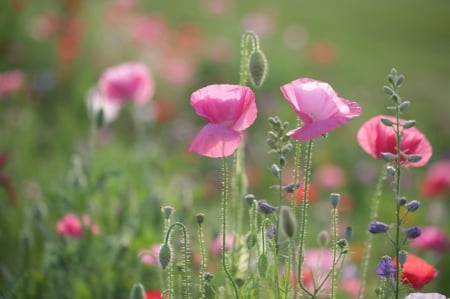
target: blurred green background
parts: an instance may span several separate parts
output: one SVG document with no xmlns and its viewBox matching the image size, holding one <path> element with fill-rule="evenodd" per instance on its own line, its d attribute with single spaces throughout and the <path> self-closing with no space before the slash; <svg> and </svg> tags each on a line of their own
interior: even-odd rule
<svg viewBox="0 0 450 299">
<path fill-rule="evenodd" d="M 255 90 L 259 112 L 257 122 L 248 130 L 247 153 L 249 192 L 274 203 L 276 194 L 269 186 L 275 184 L 270 172 L 273 157 L 267 155 L 268 148 L 265 143 L 268 126 L 267 117 L 277 115 L 295 125 L 295 116 L 281 95 L 280 86 L 300 77 L 309 77 L 330 83 L 340 96 L 361 103 L 363 114 L 316 143 L 313 168 L 329 163 L 340 165 L 346 172 L 346 183 L 340 191 L 353 199 L 341 218 L 355 228 L 355 245 L 363 239 L 376 174 L 382 165 L 362 152 L 356 141 L 356 132 L 365 121 L 377 114 L 387 114 L 390 103 L 381 89 L 392 66 L 407 77 L 399 93 L 413 104 L 403 117 L 417 120 L 417 126 L 428 138 L 433 147 L 432 162 L 450 155 L 450 2 L 433 0 L 365 1 L 346 0 L 338 1 L 247 1 L 225 0 L 160 1 L 2 0 L 0 4 L 0 72 L 16 69 L 23 72 L 25 80 L 20 90 L 0 100 L 0 152 L 7 153 L 8 161 L 0 172 L 8 177 L 16 193 L 15 204 L 6 191 L 0 189 L 0 289 L 16 290 L 20 298 L 43 298 L 35 294 L 57 295 L 66 282 L 61 276 L 75 277 L 71 284 L 78 298 L 128 298 L 128 289 L 137 278 L 137 251 L 162 241 L 160 205 L 173 205 L 176 209 L 177 220 L 195 224 L 192 216 L 199 212 L 211 213 L 213 220 L 218 211 L 220 192 L 219 162 L 187 152 L 188 144 L 204 122 L 197 117 L 189 104 L 190 93 L 210 83 L 239 83 L 240 37 L 247 30 L 255 31 L 269 63 L 269 72 L 264 86 Z M 155 79 L 156 91 L 152 106 L 137 117 L 131 106 L 122 111 L 118 120 L 99 131 L 94 149 L 89 147 L 92 126 L 86 110 L 86 96 L 105 68 L 125 61 L 142 61 L 148 65 Z M 54 225 L 67 212 L 88 213 L 100 223 L 102 238 L 86 243 L 91 253 L 80 267 L 59 274 L 53 271 L 55 265 L 77 263 L 55 253 L 59 247 Z M 449 294 L 450 258 L 429 256 L 431 262 L 439 263 L 440 276 L 425 289 Z M 426 168 L 405 170 L 404 193 L 409 198 L 422 200 L 417 188 L 426 171 Z M 413 219 L 417 224 L 428 225 L 430 206 L 438 204 L 448 212 L 448 200 L 424 201 L 424 208 Z M 393 207 L 390 186 L 386 184 L 381 218 L 391 221 Z M 327 225 L 327 215 L 313 222 L 310 235 L 313 244 L 316 234 Z M 373 256 L 374 264 L 382 254 L 389 254 L 382 245 Z M 329 190 L 318 190 L 319 202 L 326 202 Z M 145 268 L 145 276 L 156 277 L 157 270 Z M 149 281 L 145 287 L 159 288 L 158 281 Z M 220 228 L 212 226 L 208 234 L 212 237 Z M 116 269 L 114 273 L 99 277 L 98 273 Z M 448 230 L 448 221 L 445 217 L 439 224 Z M 94 286 L 101 286 L 102 290 L 93 291 Z M 98 255 L 108 257 L 99 262 Z M 64 298 L 76 298 L 67 293 Z M 91 272 L 89 279 L 81 278 Z"/>
</svg>

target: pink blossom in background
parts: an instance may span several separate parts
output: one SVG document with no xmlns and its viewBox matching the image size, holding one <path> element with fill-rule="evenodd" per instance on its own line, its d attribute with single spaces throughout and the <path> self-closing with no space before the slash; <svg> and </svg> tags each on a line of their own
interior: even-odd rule
<svg viewBox="0 0 450 299">
<path fill-rule="evenodd" d="M 196 73 L 196 66 L 190 58 L 179 54 L 168 54 L 160 58 L 158 62 L 159 64 L 158 66 L 159 74 L 162 78 L 170 84 L 179 85 L 184 85 L 190 82 L 194 77 Z"/>
<path fill-rule="evenodd" d="M 196 91 L 192 95 L 190 101 L 192 106 L 197 114 L 205 119 L 209 122 L 195 137 L 190 146 L 189 151 L 197 153 L 201 155 L 213 158 L 226 157 L 232 154 L 237 148 L 243 137 L 243 131 L 253 124 L 257 115 L 257 109 L 255 101 L 255 96 L 252 90 L 245 86 L 225 84 L 215 84 L 207 86 Z"/>
<path fill-rule="evenodd" d="M 413 248 L 424 250 L 430 250 L 441 253 L 447 252 L 450 248 L 449 238 L 444 230 L 434 226 L 428 227 L 421 227 L 422 234 L 418 238 L 411 240 L 410 245 Z"/>
<path fill-rule="evenodd" d="M 354 298 L 359 294 L 359 290 L 361 285 L 361 282 L 359 278 L 346 278 L 341 280 L 341 284 L 340 285 L 343 291 Z"/>
<path fill-rule="evenodd" d="M 309 33 L 306 28 L 301 25 L 297 24 L 291 24 L 284 29 L 283 34 L 283 43 L 286 48 L 293 51 L 299 51 L 303 49 L 304 49 L 308 42 L 309 38 Z"/>
<path fill-rule="evenodd" d="M 303 282 L 308 289 L 308 290 L 313 291 L 314 286 L 315 286 L 325 278 L 332 266 L 333 258 L 333 254 L 331 249 L 306 249 L 304 255 L 304 262 L 302 271 L 302 278 Z M 323 287 L 320 293 L 328 293 L 328 289 L 331 282 L 329 277 Z"/>
<path fill-rule="evenodd" d="M 366 153 L 375 158 L 379 159 L 382 152 L 388 152 L 393 154 L 397 154 L 396 145 L 396 136 L 392 127 L 385 126 L 381 121 L 381 118 L 386 118 L 396 122 L 395 118 L 390 116 L 378 115 L 365 122 L 359 130 L 357 134 L 357 139 L 359 144 Z M 418 167 L 426 164 L 432 155 L 432 149 L 430 144 L 425 135 L 416 128 L 415 127 L 403 130 L 402 140 L 400 146 L 400 151 L 408 155 L 415 154 L 420 154 L 423 158 L 417 162 L 409 162 L 403 158 L 401 160 L 401 164 L 404 166 Z M 404 122 L 404 120 L 400 118 L 400 122 Z"/>
<path fill-rule="evenodd" d="M 297 140 L 304 141 L 317 138 L 325 134 L 346 123 L 351 119 L 361 114 L 361 108 L 358 103 L 349 101 L 338 96 L 331 86 L 327 83 L 307 78 L 301 78 L 293 81 L 281 87 L 281 90 L 284 96 L 303 123 L 301 127 L 288 132 L 288 135 Z"/>
<path fill-rule="evenodd" d="M 221 253 L 222 239 L 222 235 L 218 235 L 210 244 L 210 250 L 211 254 L 216 255 L 220 255 Z M 233 246 L 234 242 L 234 236 L 230 234 L 227 234 L 226 237 L 225 246 L 226 250 L 230 250 Z"/>
<path fill-rule="evenodd" d="M 95 235 L 99 234 L 100 230 L 99 224 L 91 220 L 90 216 L 87 214 L 83 214 L 81 218 L 84 227 L 90 229 L 91 233 L 94 235 Z"/>
<path fill-rule="evenodd" d="M 74 214 L 70 213 L 67 213 L 62 219 L 57 222 L 56 229 L 59 234 L 63 236 L 66 236 L 74 238 L 81 238 L 83 234 L 83 225 L 78 216 Z"/>
<path fill-rule="evenodd" d="M 445 194 L 450 188 L 450 160 L 438 160 L 432 164 L 428 170 L 426 175 L 420 186 L 420 190 L 421 194 L 425 197 L 434 197 Z"/>
<path fill-rule="evenodd" d="M 324 188 L 334 189 L 341 188 L 345 183 L 346 179 L 346 175 L 344 171 L 340 166 L 332 164 L 325 164 L 316 169 L 314 173 L 314 180 L 317 185 Z"/>
<path fill-rule="evenodd" d="M 152 245 L 149 250 L 140 250 L 139 254 L 141 262 L 148 265 L 153 266 L 158 266 L 159 264 L 159 254 L 161 246 L 161 244 L 156 244 L 158 245 Z"/>
<path fill-rule="evenodd" d="M 232 2 L 231 0 L 202 0 L 201 3 L 202 8 L 205 14 L 215 16 L 219 16 L 224 15 L 231 10 Z"/>
<path fill-rule="evenodd" d="M 135 17 L 132 22 L 131 33 L 132 38 L 137 42 L 142 43 L 158 43 L 161 41 L 167 30 L 167 26 L 166 21 L 163 16 L 157 15 L 144 15 Z"/>
<path fill-rule="evenodd" d="M 242 22 L 242 27 L 244 31 L 252 31 L 256 33 L 260 38 L 268 37 L 274 30 L 276 26 L 276 22 L 274 17 L 270 12 L 260 11 L 256 11 L 250 13 L 245 16 Z"/>
<path fill-rule="evenodd" d="M 107 6 L 105 11 L 106 15 L 106 19 L 111 23 L 121 23 L 133 16 L 135 8 L 137 7 L 137 0 L 114 0 L 109 2 Z"/>
<path fill-rule="evenodd" d="M 142 105 L 149 101 L 153 96 L 155 87 L 152 75 L 145 64 L 137 62 L 128 62 L 111 67 L 105 70 L 100 79 L 99 84 L 99 91 L 112 102 L 119 104 L 123 104 L 129 100 L 138 106 Z"/>
<path fill-rule="evenodd" d="M 32 18 L 29 27 L 29 35 L 34 39 L 40 41 L 56 36 L 61 26 L 61 21 L 59 16 L 54 13 L 46 13 L 48 14 L 39 15 Z"/>
<path fill-rule="evenodd" d="M 12 94 L 13 93 L 18 91 L 23 87 L 24 83 L 24 74 L 19 70 L 9 70 L 11 71 L 7 71 L 0 73 L 0 98 L 6 97 Z"/>
</svg>

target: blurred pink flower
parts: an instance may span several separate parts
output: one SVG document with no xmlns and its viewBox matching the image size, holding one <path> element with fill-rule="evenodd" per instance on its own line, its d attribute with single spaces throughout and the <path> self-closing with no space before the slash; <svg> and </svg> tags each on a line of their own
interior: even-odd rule
<svg viewBox="0 0 450 299">
<path fill-rule="evenodd" d="M 74 238 L 81 238 L 83 234 L 83 225 L 77 215 L 71 213 L 67 213 L 62 219 L 57 222 L 56 228 L 58 233 L 63 236 L 66 236 Z"/>
<path fill-rule="evenodd" d="M 365 122 L 359 130 L 357 134 L 357 139 L 359 144 L 366 153 L 375 158 L 379 159 L 382 152 L 388 152 L 393 154 L 397 154 L 396 143 L 396 135 L 392 127 L 388 127 L 381 122 L 381 118 L 386 118 L 395 122 L 395 118 L 390 116 L 378 115 Z M 402 141 L 400 145 L 400 151 L 405 154 L 409 155 L 414 154 L 420 154 L 423 158 L 417 162 L 408 162 L 403 156 L 400 163 L 404 166 L 420 167 L 426 164 L 432 155 L 432 149 L 430 144 L 425 135 L 416 128 L 413 127 L 402 131 Z M 399 122 L 405 122 L 401 118 Z"/>
<path fill-rule="evenodd" d="M 249 31 L 249 30 L 254 32 L 261 38 L 265 37 L 269 35 L 273 32 L 276 25 L 275 18 L 268 12 L 260 11 L 256 11 L 250 13 L 245 16 L 242 23 L 242 27 L 244 31 Z"/>
<path fill-rule="evenodd" d="M 221 253 L 222 239 L 222 235 L 218 235 L 210 244 L 210 252 L 214 255 L 220 255 Z M 234 236 L 231 234 L 227 234 L 226 237 L 225 246 L 226 250 L 230 250 L 233 246 L 234 242 Z"/>
<path fill-rule="evenodd" d="M 226 14 L 230 9 L 232 5 L 231 0 L 202 0 L 201 3 L 202 8 L 205 13 L 209 15 L 217 16 Z"/>
<path fill-rule="evenodd" d="M 29 27 L 29 33 L 31 37 L 35 39 L 40 41 L 45 40 L 56 35 L 60 29 L 61 25 L 61 21 L 59 17 L 54 13 L 46 13 L 48 14 L 39 15 L 32 18 Z"/>
<path fill-rule="evenodd" d="M 143 43 L 158 43 L 164 35 L 166 30 L 166 24 L 165 20 L 162 16 L 156 15 L 146 15 L 142 16 L 137 16 L 132 22 L 131 34 L 133 39 L 138 42 Z"/>
<path fill-rule="evenodd" d="M 196 135 L 188 149 L 201 155 L 213 158 L 224 157 L 231 155 L 237 148 L 243 137 L 243 131 L 253 124 L 257 115 L 257 110 L 254 93 L 250 88 L 238 85 L 220 84 L 216 84 L 207 86 L 196 91 L 192 95 L 190 101 L 196 113 L 210 122 Z"/>
<path fill-rule="evenodd" d="M 316 286 L 324 280 L 332 266 L 333 259 L 333 255 L 332 250 L 328 249 L 307 249 L 304 254 L 304 262 L 303 266 L 302 279 L 305 286 L 312 292 L 315 285 Z M 320 293 L 328 293 L 327 291 L 331 282 L 329 277 L 325 283 Z"/>
<path fill-rule="evenodd" d="M 154 93 L 154 83 L 153 78 L 147 66 L 142 63 L 136 62 L 128 62 L 111 67 L 105 70 L 100 79 L 99 84 L 99 89 L 102 94 L 107 97 L 109 101 L 120 104 L 122 104 L 127 101 L 130 101 L 139 106 L 144 104 L 151 99 Z"/>
<path fill-rule="evenodd" d="M 359 290 L 360 288 L 361 282 L 359 278 L 346 278 L 341 280 L 341 285 L 342 291 L 343 291 L 354 298 L 359 294 Z"/>
<path fill-rule="evenodd" d="M 311 47 L 311 49 L 310 58 L 313 63 L 319 65 L 325 65 L 330 64 L 336 61 L 338 54 L 337 48 L 335 44 L 333 42 L 329 41 L 317 41 L 319 42 L 314 42 Z"/>
<path fill-rule="evenodd" d="M 418 249 L 435 251 L 441 253 L 447 252 L 450 248 L 449 238 L 445 232 L 438 227 L 431 226 L 429 227 L 422 227 L 421 229 L 422 233 L 418 238 L 411 240 L 411 247 Z"/>
<path fill-rule="evenodd" d="M 301 25 L 297 24 L 291 24 L 284 29 L 283 34 L 283 43 L 286 48 L 291 50 L 294 51 L 299 51 L 303 49 L 307 44 L 309 39 L 309 34 L 306 28 Z"/>
<path fill-rule="evenodd" d="M 186 57 L 179 54 L 168 54 L 160 58 L 158 67 L 159 71 L 159 75 L 165 79 L 169 84 L 180 85 L 184 85 L 190 82 L 194 78 L 196 70 L 196 67 L 189 57 Z"/>
<path fill-rule="evenodd" d="M 317 138 L 348 122 L 351 118 L 361 115 L 361 109 L 357 102 L 351 102 L 344 98 L 340 98 L 330 85 L 327 83 L 307 78 L 301 78 L 293 81 L 281 87 L 281 90 L 284 96 L 303 123 L 302 127 L 296 129 L 288 132 L 288 135 L 297 140 L 304 141 Z"/>
<path fill-rule="evenodd" d="M 87 214 L 83 214 L 82 217 L 81 217 L 84 228 L 86 228 L 90 229 L 90 230 L 93 235 L 97 235 L 100 231 L 100 229 L 98 223 L 92 221 L 89 215 Z"/>
<path fill-rule="evenodd" d="M 24 83 L 24 76 L 21 70 L 12 70 L 1 73 L 0 74 L 0 99 L 4 97 L 6 97 L 22 88 Z"/>
<path fill-rule="evenodd" d="M 149 250 L 144 249 L 139 251 L 139 254 L 141 262 L 148 265 L 152 266 L 156 266 L 159 265 L 159 254 L 161 246 L 161 244 L 156 244 L 158 245 L 152 245 Z"/>
<path fill-rule="evenodd" d="M 135 0 L 115 0 L 108 2 L 105 12 L 106 14 L 106 19 L 111 23 L 121 23 L 125 21 L 133 15 L 136 7 L 137 1 Z"/>
<path fill-rule="evenodd" d="M 421 194 L 425 197 L 433 197 L 438 196 L 443 194 L 450 189 L 450 160 L 438 160 L 431 165 L 423 181 L 420 186 L 420 190 Z"/>
<path fill-rule="evenodd" d="M 324 188 L 335 189 L 341 188 L 345 183 L 346 179 L 346 175 L 344 171 L 340 166 L 332 164 L 325 164 L 316 169 L 314 176 L 315 181 L 316 185 Z"/>
</svg>

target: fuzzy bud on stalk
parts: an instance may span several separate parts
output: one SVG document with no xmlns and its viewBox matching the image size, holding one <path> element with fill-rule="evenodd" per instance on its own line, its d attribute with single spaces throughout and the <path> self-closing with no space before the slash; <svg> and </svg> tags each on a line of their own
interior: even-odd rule
<svg viewBox="0 0 450 299">
<path fill-rule="evenodd" d="M 266 77 L 267 73 L 268 66 L 266 58 L 263 52 L 259 50 L 255 50 L 250 56 L 248 67 L 249 75 L 250 79 L 252 83 L 255 87 L 261 87 Z"/>
</svg>

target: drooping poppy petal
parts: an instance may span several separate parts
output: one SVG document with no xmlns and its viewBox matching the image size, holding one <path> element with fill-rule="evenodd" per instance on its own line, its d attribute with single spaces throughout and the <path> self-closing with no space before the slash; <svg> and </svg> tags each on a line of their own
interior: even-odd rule
<svg viewBox="0 0 450 299">
<path fill-rule="evenodd" d="M 250 88 L 238 85 L 222 84 L 213 84 L 200 89 L 194 92 L 191 97 L 191 104 L 197 114 L 205 119 L 209 122 L 196 136 L 190 146 L 189 150 L 204 156 L 215 158 L 226 157 L 232 154 L 237 148 L 243 137 L 243 130 L 247 129 L 256 119 L 257 111 L 254 94 Z"/>
<path fill-rule="evenodd" d="M 307 78 L 301 78 L 284 85 L 280 88 L 286 99 L 303 123 L 303 126 L 287 133 L 293 138 L 300 141 L 305 141 L 317 138 L 348 122 L 352 118 L 361 115 L 361 108 L 358 103 L 349 101 L 338 96 L 331 86 L 327 83 Z"/>
</svg>

